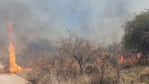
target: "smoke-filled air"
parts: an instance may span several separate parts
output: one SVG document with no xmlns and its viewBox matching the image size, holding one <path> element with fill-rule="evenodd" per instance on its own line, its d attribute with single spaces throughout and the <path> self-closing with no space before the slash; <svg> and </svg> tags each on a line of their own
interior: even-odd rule
<svg viewBox="0 0 149 84">
<path fill-rule="evenodd" d="M 140 12 L 140 11 L 148 8 L 149 7 L 148 3 L 149 1 L 147 0 L 137 0 L 133 1 L 127 0 L 78 0 L 45 0 L 47 1 L 39 0 L 0 0 L 0 20 L 1 34 L 5 33 L 5 28 L 8 23 L 11 22 L 13 23 L 16 38 L 21 37 L 23 37 L 28 39 L 32 38 L 33 39 L 43 38 L 52 39 L 56 39 L 62 36 L 67 36 L 67 30 L 69 29 L 74 32 L 89 39 L 92 39 L 99 42 L 104 42 L 108 43 L 114 40 L 120 41 L 121 38 L 123 34 L 123 30 L 122 27 L 127 20 L 134 17 L 135 13 Z"/>
<path fill-rule="evenodd" d="M 149 0 L 0 0 L 0 83 L 5 84 L 25 84 L 24 82 L 28 82 L 27 84 L 149 84 L 149 66 L 148 68 L 149 60 Z M 15 78 L 23 82 L 17 83 L 12 79 Z M 6 78 L 6 81 L 2 80 Z"/>
</svg>

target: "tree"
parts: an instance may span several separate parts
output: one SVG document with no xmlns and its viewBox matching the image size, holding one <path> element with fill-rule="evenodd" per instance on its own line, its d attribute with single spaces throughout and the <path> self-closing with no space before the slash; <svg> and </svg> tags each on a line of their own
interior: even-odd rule
<svg viewBox="0 0 149 84">
<path fill-rule="evenodd" d="M 149 50 L 149 10 L 145 10 L 147 11 L 144 11 L 137 15 L 135 17 L 133 20 L 128 21 L 124 27 L 124 34 L 125 32 L 122 43 L 126 49 L 132 50 L 136 52 L 140 52 L 144 55 L 148 54 Z"/>
<path fill-rule="evenodd" d="M 79 66 L 80 68 L 80 73 L 83 74 L 85 64 L 89 63 L 90 60 L 93 59 L 93 58 L 96 54 L 97 56 L 98 48 L 94 47 L 96 46 L 93 46 L 91 42 L 82 38 L 81 38 L 77 36 L 71 35 L 67 38 L 65 38 L 60 41 L 60 44 L 59 49 L 61 53 L 61 55 L 63 55 L 67 56 L 67 59 L 70 58 L 74 59 Z"/>
</svg>

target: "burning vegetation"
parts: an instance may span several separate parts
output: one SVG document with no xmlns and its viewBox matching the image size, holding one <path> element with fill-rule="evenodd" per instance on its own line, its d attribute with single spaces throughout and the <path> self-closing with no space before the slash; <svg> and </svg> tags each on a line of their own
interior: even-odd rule
<svg viewBox="0 0 149 84">
<path fill-rule="evenodd" d="M 15 50 L 13 40 L 11 36 L 12 30 L 12 24 L 9 24 L 7 28 L 8 28 L 9 44 L 9 49 L 8 47 L 9 53 L 9 72 L 11 73 L 15 73 L 21 70 L 22 70 L 22 66 L 21 68 L 17 63 L 16 65 L 16 61 Z"/>
<path fill-rule="evenodd" d="M 104 47 L 100 44 L 96 44 L 90 40 L 86 40 L 85 38 L 79 38 L 81 37 L 75 35 L 70 32 L 69 37 L 65 38 L 62 38 L 56 43 L 55 48 L 55 52 L 49 56 L 43 57 L 43 56 L 36 59 L 34 71 L 30 73 L 28 73 L 28 80 L 32 82 L 34 84 L 61 84 L 113 84 L 139 84 L 143 83 L 148 84 L 149 82 L 149 73 L 148 69 L 149 69 L 148 65 L 149 60 L 148 59 L 147 50 L 145 50 L 149 47 L 145 47 L 142 43 L 141 44 L 137 43 L 134 39 L 134 37 L 137 38 L 136 34 L 133 34 L 134 32 L 137 33 L 134 28 L 130 31 L 131 28 L 134 23 L 132 25 L 131 21 L 127 24 L 125 32 L 127 34 L 125 35 L 122 43 L 113 43 L 113 44 L 106 47 Z M 146 12 L 141 14 L 137 16 L 136 17 L 132 22 L 137 22 L 139 17 L 139 21 L 142 17 L 143 18 L 148 14 L 147 16 L 149 16 L 149 12 L 148 11 Z M 148 39 L 144 39 L 140 42 L 142 42 L 148 43 Z M 142 38 L 147 38 L 146 33 L 145 34 Z M 129 46 L 126 44 L 130 43 L 131 45 Z M 132 44 L 135 42 L 136 46 Z M 127 37 L 127 36 L 131 35 L 133 36 Z M 137 26 L 133 26 L 133 27 L 137 27 L 138 28 Z M 138 46 L 140 46 L 139 50 Z M 148 29 L 148 26 L 147 28 L 144 29 Z M 127 28 L 130 27 L 129 29 Z M 144 49 L 141 48 L 146 48 Z"/>
<path fill-rule="evenodd" d="M 19 25 L 14 25 L 16 28 L 16 39 L 13 38 L 12 29 L 12 24 L 8 24 L 7 30 L 8 38 L 8 52 L 4 52 L 9 54 L 8 58 L 5 58 L 8 62 L 9 64 L 3 63 L 9 66 L 3 69 L 9 70 L 9 73 L 19 75 L 25 78 L 33 84 L 140 84 L 144 83 L 145 84 L 149 84 L 149 26 L 149 10 L 141 13 L 137 15 L 134 19 L 127 22 L 124 27 L 124 35 L 121 42 L 117 42 L 117 40 L 110 45 L 103 45 L 97 42 L 97 43 L 92 40 L 85 37 L 73 33 L 68 30 L 69 35 L 65 37 L 62 37 L 53 41 L 49 40 L 48 36 L 51 36 L 46 34 L 41 36 L 40 32 L 48 32 L 41 29 L 45 24 L 41 24 L 35 23 L 31 24 L 32 20 L 31 20 L 23 26 L 29 28 L 33 27 L 34 29 L 36 26 L 39 31 L 33 31 L 29 29 L 24 32 L 23 28 L 19 30 L 18 27 L 22 26 L 17 20 L 15 24 L 19 23 Z M 33 17 L 25 14 L 22 18 L 26 20 L 26 15 L 28 18 Z M 31 10 L 24 9 L 26 12 Z M 17 46 L 13 44 L 17 42 Z M 20 33 L 25 33 L 24 36 Z M 24 10 L 18 8 L 15 9 Z M 38 32 L 40 34 L 34 34 Z M 108 14 L 106 10 L 105 12 Z M 4 58 L 0 58 L 3 60 Z M 25 68 L 30 67 L 32 68 Z M 122 9 L 124 8 L 119 8 Z M 109 16 L 112 17 L 114 16 Z M 15 51 L 16 48 L 16 53 Z"/>
<path fill-rule="evenodd" d="M 16 73 L 20 75 L 20 71 L 22 71 L 21 74 L 24 73 L 26 74 L 24 77 L 34 84 L 55 84 L 59 83 L 64 84 L 99 84 L 117 84 L 125 82 L 128 82 L 132 84 L 136 84 L 138 80 L 140 80 L 140 82 L 148 81 L 148 79 L 143 80 L 144 77 L 148 77 L 148 72 L 139 74 L 139 78 L 135 79 L 130 79 L 132 81 L 127 81 L 130 80 L 124 77 L 126 76 L 127 77 L 125 69 L 130 70 L 131 72 L 132 68 L 130 67 L 133 67 L 139 64 L 142 57 L 143 56 L 139 53 L 135 52 L 130 52 L 123 50 L 122 46 L 118 46 L 121 44 L 113 44 L 113 45 L 106 48 L 100 45 L 96 44 L 89 40 L 84 39 L 86 38 L 81 38 L 70 33 L 69 37 L 67 38 L 62 38 L 61 40 L 57 41 L 56 45 L 53 45 L 53 52 L 50 53 L 46 51 L 42 51 L 44 48 L 37 54 L 40 56 L 32 56 L 32 62 L 28 62 L 33 69 L 33 70 L 19 66 L 16 61 L 15 50 L 13 41 L 11 33 L 12 31 L 12 26 L 10 23 L 8 26 L 9 46 L 8 50 L 9 52 L 9 72 L 12 73 Z M 46 50 L 50 50 L 48 46 L 49 45 L 45 46 Z M 34 46 L 38 49 L 39 49 L 38 45 Z M 29 46 L 33 48 L 33 45 Z M 122 52 L 128 54 L 122 54 Z M 141 67 L 142 70 L 145 67 Z M 25 73 L 26 71 L 30 71 L 26 73 Z"/>
<path fill-rule="evenodd" d="M 15 73 L 23 69 L 18 65 L 16 64 L 15 53 L 13 41 L 11 40 L 9 44 L 9 67 L 10 65 L 9 69 L 10 73 Z"/>
<path fill-rule="evenodd" d="M 28 68 L 29 69 L 25 68 L 24 68 L 20 66 L 16 63 L 16 59 L 15 52 L 14 43 L 12 37 L 12 33 L 11 35 L 12 31 L 12 25 L 13 24 L 9 23 L 7 29 L 8 34 L 9 38 L 9 45 L 8 49 L 9 53 L 9 73 L 16 73 L 20 71 L 27 70 L 32 70 Z"/>
</svg>

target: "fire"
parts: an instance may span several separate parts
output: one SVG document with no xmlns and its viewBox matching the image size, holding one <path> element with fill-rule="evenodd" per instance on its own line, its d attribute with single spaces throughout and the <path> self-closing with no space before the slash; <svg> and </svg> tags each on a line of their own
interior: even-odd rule
<svg viewBox="0 0 149 84">
<path fill-rule="evenodd" d="M 128 63 L 132 63 L 140 59 L 140 54 L 138 53 L 133 53 L 128 57 L 124 57 L 126 56 L 120 55 L 118 58 L 118 62 L 119 64 Z"/>
<path fill-rule="evenodd" d="M 10 40 L 9 45 L 9 60 L 10 68 L 9 69 L 10 73 L 14 73 L 21 70 L 22 68 L 16 64 L 15 55 L 14 44 L 12 40 Z"/>
<path fill-rule="evenodd" d="M 9 49 L 9 72 L 12 73 L 17 73 L 15 72 L 19 71 L 23 69 L 18 65 L 16 64 L 15 53 L 14 44 L 12 38 L 11 39 L 12 25 L 10 24 L 8 24 L 7 30 L 10 41 L 9 42 L 9 46 L 8 51 Z"/>
<path fill-rule="evenodd" d="M 124 62 L 125 59 L 123 55 L 120 55 L 118 59 L 118 63 L 120 64 Z"/>
</svg>

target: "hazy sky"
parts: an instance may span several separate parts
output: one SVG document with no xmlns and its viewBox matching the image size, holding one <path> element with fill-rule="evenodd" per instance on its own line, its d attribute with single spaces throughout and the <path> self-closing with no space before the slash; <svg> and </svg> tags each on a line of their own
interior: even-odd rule
<svg viewBox="0 0 149 84">
<path fill-rule="evenodd" d="M 11 21 L 13 23 L 15 30 L 16 35 L 31 37 L 37 37 L 55 39 L 62 36 L 66 36 L 67 34 L 66 33 L 67 29 L 71 30 L 79 35 L 86 37 L 86 38 L 101 42 L 103 42 L 120 41 L 121 38 L 123 34 L 122 26 L 124 25 L 126 21 L 131 19 L 134 17 L 135 13 L 138 13 L 143 10 L 149 8 L 149 0 L 0 0 L 0 26 L 4 29 L 7 23 Z"/>
</svg>

